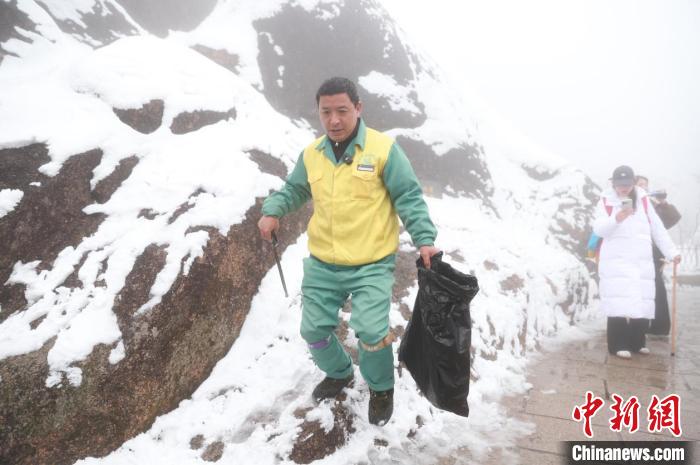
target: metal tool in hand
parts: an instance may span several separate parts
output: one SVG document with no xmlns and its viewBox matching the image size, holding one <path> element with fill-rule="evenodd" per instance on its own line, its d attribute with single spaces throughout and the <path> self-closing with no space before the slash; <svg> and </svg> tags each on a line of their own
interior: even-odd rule
<svg viewBox="0 0 700 465">
<path fill-rule="evenodd" d="M 277 247 L 278 241 L 275 232 L 272 232 L 272 240 L 273 250 L 274 256 L 281 280 L 285 294 L 285 297 L 289 297 L 284 276 L 282 270 L 278 252 Z"/>
</svg>

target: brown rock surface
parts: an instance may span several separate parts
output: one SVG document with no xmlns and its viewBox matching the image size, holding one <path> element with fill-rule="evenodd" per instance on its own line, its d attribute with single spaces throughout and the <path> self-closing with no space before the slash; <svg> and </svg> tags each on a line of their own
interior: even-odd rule
<svg viewBox="0 0 700 465">
<path fill-rule="evenodd" d="M 223 67 L 237 74 L 240 60 L 239 57 L 230 53 L 225 50 L 218 50 L 198 44 L 192 48 L 211 60 Z"/>
<path fill-rule="evenodd" d="M 167 248 L 154 244 L 146 248 L 135 264 L 114 306 L 125 347 L 125 358 L 113 366 L 107 359 L 112 347 L 100 346 L 79 366 L 83 371 L 83 384 L 46 388 L 47 354 L 55 342 L 52 338 L 38 351 L 0 361 L 0 463 L 65 465 L 85 456 L 104 456 L 128 439 L 148 429 L 156 417 L 171 410 L 196 389 L 235 342 L 262 277 L 273 265 L 269 247 L 260 241 L 256 226 L 260 202 L 249 209 L 243 222 L 232 227 L 224 237 L 215 229 L 205 229 L 211 237 L 200 259 L 195 260 L 187 276 L 180 275 L 160 304 L 144 314 L 135 314 L 148 299 L 151 286 L 167 258 Z M 423 67 L 419 58 L 404 46 L 390 24 L 386 29 L 381 17 L 367 13 L 360 2 L 346 5 L 339 16 L 321 21 L 298 5 L 283 5 L 279 14 L 255 22 L 264 95 L 273 107 L 293 119 L 304 118 L 312 125 L 318 125 L 313 93 L 330 68 L 355 80 L 375 70 L 393 77 L 398 84 L 411 89 Z M 89 180 L 102 155 L 98 149 L 71 157 L 57 176 L 50 178 L 38 173 L 37 168 L 48 161 L 46 146 L 37 144 L 19 149 L 0 150 L 0 188 L 21 188 L 26 194 L 16 209 L 0 220 L 0 321 L 26 306 L 22 286 L 3 285 L 16 261 L 41 260 L 40 268 L 48 267 L 63 248 L 76 245 L 100 225 L 102 215 L 85 215 L 81 209 L 93 202 L 105 203 L 138 164 L 137 155 L 122 160 L 115 172 L 90 190 Z M 440 156 L 427 144 L 404 137 L 400 140 L 428 192 L 479 198 L 488 206 L 494 189 L 481 146 L 471 142 Z M 341 447 L 353 431 L 352 418 L 341 402 L 333 406 L 336 422 L 331 432 L 324 432 L 317 422 L 304 422 L 290 458 L 302 464 L 324 457 Z M 368 124 L 381 129 L 420 127 L 427 119 L 421 97 L 413 89 L 407 96 L 417 111 L 391 109 L 386 99 L 362 90 Z M 162 126 L 165 102 L 153 99 L 138 109 L 114 109 L 121 121 L 146 135 Z M 170 128 L 179 135 L 233 116 L 235 112 L 200 111 L 180 114 Z M 176 29 L 161 12 L 164 0 L 148 7 L 135 0 L 122 5 L 136 18 L 156 18 L 157 25 L 142 24 L 152 31 Z M 304 230 L 312 209 L 310 204 L 303 211 L 285 218 L 280 233 L 280 252 Z M 393 299 L 400 300 L 415 279 L 415 258 L 401 252 L 397 260 L 397 285 Z M 553 233 L 572 251 L 579 236 L 586 234 L 578 223 L 569 223 L 570 214 L 552 219 Z M 194 49 L 237 74 L 240 58 L 225 51 L 195 45 Z M 251 149 L 250 156 L 263 171 L 284 177 L 288 168 L 270 155 Z M 226 446 L 223 440 L 207 444 L 197 436 L 191 444 L 205 460 L 219 460 Z M 590 214 L 591 206 L 581 205 L 581 198 L 562 208 L 574 208 L 577 220 Z M 523 279 L 513 275 L 502 283 L 514 293 L 523 287 Z M 208 0 L 188 27 L 193 27 L 215 3 Z M 168 219 L 173 223 L 189 206 L 184 203 Z M 567 312 L 574 310 L 577 298 L 562 301 Z M 63 285 L 81 285 L 74 273 Z M 327 48 L 328 43 L 341 44 L 341 53 Z M 146 219 L 160 213 L 143 210 Z M 554 172 L 543 179 L 556 180 L 559 174 Z M 14 18 L 12 24 L 23 24 L 26 20 Z M 408 318 L 409 308 L 404 305 L 401 312 Z M 29 186 L 29 182 L 41 182 L 41 186 Z M 276 44 L 285 51 L 277 54 Z M 416 430 L 423 424 L 418 417 Z"/>
<path fill-rule="evenodd" d="M 183 134 L 195 131 L 205 126 L 210 125 L 223 120 L 236 117 L 236 112 L 234 107 L 225 112 L 221 112 L 206 110 L 201 110 L 190 112 L 184 112 L 177 115 L 173 120 L 170 127 L 171 131 L 175 134 Z"/>
<path fill-rule="evenodd" d="M 144 134 L 150 134 L 161 126 L 164 109 L 164 101 L 159 99 L 154 99 L 142 105 L 142 108 L 134 108 L 124 109 L 114 108 L 113 111 L 123 123 Z"/>
<path fill-rule="evenodd" d="M 64 382 L 61 387 L 45 388 L 45 380 L 48 373 L 46 355 L 54 340 L 48 342 L 41 351 L 0 360 L 0 437 L 4 438 L 0 452 L 0 463 L 65 465 L 85 456 L 102 456 L 115 449 L 125 441 L 148 428 L 156 417 L 176 407 L 180 400 L 187 398 L 208 375 L 218 360 L 224 356 L 239 333 L 262 277 L 272 265 L 272 260 L 259 238 L 256 223 L 260 213 L 259 203 L 249 210 L 243 223 L 233 226 L 225 237 L 210 229 L 210 238 L 203 257 L 194 261 L 188 276 L 180 276 L 160 304 L 144 314 L 136 315 L 136 310 L 148 300 L 150 286 L 165 260 L 165 249 L 150 246 L 137 261 L 116 301 L 115 308 L 127 355 L 117 364 L 111 365 L 107 359 L 111 347 L 100 346 L 79 366 L 83 371 L 83 383 L 76 388 Z M 306 225 L 310 212 L 308 208 L 286 218 L 279 235 L 281 251 L 296 238 Z"/>
<path fill-rule="evenodd" d="M 290 454 L 289 458 L 299 464 L 308 464 L 332 454 L 346 443 L 347 437 L 355 431 L 353 424 L 353 416 L 342 402 L 345 398 L 345 394 L 340 394 L 339 401 L 335 401 L 331 409 L 334 416 L 334 424 L 330 431 L 325 431 L 318 421 L 304 420 L 300 426 L 301 430 Z M 308 410 L 297 413 L 303 418 Z"/>
<path fill-rule="evenodd" d="M 21 261 L 25 263 L 40 260 L 44 266 L 51 264 L 64 248 L 78 245 L 83 238 L 92 234 L 103 219 L 103 214 L 87 215 L 81 209 L 97 200 L 89 187 L 93 169 L 99 164 L 102 154 L 101 150 L 94 150 L 68 158 L 56 177 L 48 177 L 34 172 L 39 165 L 49 161 L 45 145 L 34 144 L 23 148 L 0 150 L 0 187 L 20 188 L 26 193 L 15 209 L 0 219 L 0 297 L 0 322 L 5 320 L 8 316 L 26 305 L 22 285 L 5 286 L 15 263 Z M 41 182 L 41 186 L 28 186 L 28 182 Z"/>
</svg>

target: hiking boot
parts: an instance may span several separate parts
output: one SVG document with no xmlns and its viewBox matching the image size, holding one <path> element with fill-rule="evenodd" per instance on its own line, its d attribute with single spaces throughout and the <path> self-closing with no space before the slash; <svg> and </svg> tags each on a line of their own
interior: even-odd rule
<svg viewBox="0 0 700 465">
<path fill-rule="evenodd" d="M 386 391 L 375 391 L 370 389 L 370 396 L 368 414 L 368 418 L 370 423 L 375 425 L 382 426 L 386 424 L 392 416 L 393 410 L 393 388 Z"/>
<path fill-rule="evenodd" d="M 338 379 L 327 377 L 316 386 L 312 394 L 313 399 L 317 402 L 320 402 L 325 399 L 334 398 L 347 386 L 353 381 L 353 373 L 349 377 Z"/>
</svg>

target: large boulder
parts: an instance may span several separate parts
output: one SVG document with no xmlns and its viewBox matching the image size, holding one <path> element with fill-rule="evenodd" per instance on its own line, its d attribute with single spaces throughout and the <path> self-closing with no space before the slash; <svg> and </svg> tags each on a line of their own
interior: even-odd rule
<svg viewBox="0 0 700 465">
<path fill-rule="evenodd" d="M 145 315 L 135 314 L 135 310 L 148 301 L 150 288 L 165 262 L 164 250 L 155 245 L 148 247 L 135 263 L 114 306 L 123 338 L 121 343 L 129 349 L 118 364 L 109 363 L 110 347 L 99 345 L 79 365 L 83 372 L 83 382 L 78 386 L 68 384 L 48 389 L 44 380 L 48 377 L 47 352 L 55 341 L 51 339 L 38 351 L 5 359 L 0 362 L 0 434 L 3 438 L 0 453 L 4 463 L 23 464 L 70 464 L 80 457 L 105 455 L 130 438 L 145 430 L 157 416 L 173 409 L 182 399 L 187 398 L 208 375 L 218 360 L 223 357 L 237 337 L 260 281 L 270 266 L 269 254 L 262 258 L 260 251 L 264 249 L 257 232 L 260 204 L 248 210 L 243 222 L 231 228 L 226 237 L 211 229 L 204 256 L 194 262 L 188 275 L 179 277 L 161 303 Z M 304 229 L 309 213 L 305 210 L 290 217 L 280 233 L 282 249 Z"/>
<path fill-rule="evenodd" d="M 61 33 L 67 43 L 80 42 L 80 58 L 70 63 L 69 88 L 60 88 L 61 100 L 78 99 L 82 104 L 43 113 L 41 104 L 17 116 L 20 133 L 0 132 L 0 190 L 22 190 L 23 197 L 0 221 L 0 332 L 0 385 L 0 462 L 18 464 L 67 464 L 86 456 L 104 456 L 189 398 L 236 341 L 261 280 L 273 265 L 269 247 L 259 240 L 256 225 L 263 196 L 270 187 L 279 187 L 317 124 L 313 97 L 319 82 L 330 74 L 347 76 L 359 83 L 369 125 L 391 133 L 405 149 L 449 236 L 463 226 L 449 223 L 462 215 L 441 212 L 442 202 L 462 202 L 465 210 L 508 226 L 508 217 L 535 212 L 542 238 L 560 254 L 576 251 L 592 208 L 591 181 L 568 169 L 547 171 L 518 165 L 515 169 L 529 184 L 518 196 L 525 208 L 506 209 L 501 200 L 512 194 L 508 186 L 496 186 L 488 156 L 464 118 L 453 91 L 443 85 L 436 70 L 424 63 L 374 1 L 322 3 L 313 6 L 284 2 L 255 16 L 251 2 L 224 3 L 202 2 L 189 22 L 178 17 L 186 2 L 110 1 L 71 11 L 43 8 L 41 2 L 0 2 L 0 44 L 19 39 L 25 46 L 11 47 L 13 59 L 33 65 L 31 54 L 21 55 L 33 43 L 22 30 L 33 30 L 36 21 L 53 37 L 34 39 L 44 46 Z M 463 256 L 455 245 L 449 255 L 474 271 L 488 270 L 503 275 L 494 280 L 496 291 L 528 303 L 530 285 L 546 281 L 542 269 L 516 274 L 517 258 L 498 264 Z M 323 433 L 313 421 L 306 422 L 291 458 L 304 462 L 330 455 L 354 430 L 353 421 L 342 408 L 337 429 Z M 587 302 L 587 283 L 580 273 L 562 267 L 540 294 L 557 301 L 570 320 Z M 56 353 L 67 348 L 69 332 L 90 319 L 91 311 L 112 322 L 96 343 L 58 363 Z M 403 300 L 415 284 L 412 254 L 400 253 L 395 298 L 406 318 L 411 314 Z M 312 213 L 312 204 L 282 221 L 280 252 L 298 239 Z M 238 160 L 235 169 L 250 174 L 267 188 L 231 189 L 220 169 L 234 170 L 231 158 Z M 502 350 L 514 343 L 484 319 L 481 351 Z M 19 351 L 2 343 L 11 340 L 11 326 L 32 335 L 45 334 L 35 346 Z M 66 112 L 74 110 L 81 127 L 91 128 L 69 137 L 57 130 Z M 514 336 L 522 348 L 546 330 L 526 327 Z M 195 28 L 191 33 L 172 34 L 168 41 L 136 36 L 144 29 L 159 34 Z M 134 231 L 155 232 L 153 241 L 133 243 L 123 238 Z M 114 223 L 121 223 L 121 237 L 104 237 Z M 214 442 L 206 457 L 221 457 L 222 445 Z M 542 212 L 528 204 L 528 200 L 547 204 Z M 487 237 L 488 247 L 510 247 Z M 209 33 L 224 24 L 225 35 Z M 243 209 L 239 215 L 226 215 L 233 208 Z M 10 115 L 0 114 L 0 121 L 11 121 Z"/>
</svg>

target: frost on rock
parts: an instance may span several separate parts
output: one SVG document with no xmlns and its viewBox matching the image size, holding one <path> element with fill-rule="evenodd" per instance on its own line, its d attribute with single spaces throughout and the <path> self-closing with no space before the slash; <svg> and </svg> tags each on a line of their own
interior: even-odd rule
<svg viewBox="0 0 700 465">
<path fill-rule="evenodd" d="M 368 75 L 360 77 L 358 83 L 368 91 L 388 101 L 390 108 L 394 111 L 406 111 L 417 114 L 421 113 L 421 111 L 410 98 L 410 94 L 416 90 L 404 87 L 398 84 L 391 76 L 373 71 Z"/>
<path fill-rule="evenodd" d="M 247 457 L 251 463 L 274 463 L 291 458 L 339 464 L 390 460 L 426 462 L 460 447 L 479 452 L 494 429 L 507 447 L 525 427 L 505 417 L 499 398 L 523 390 L 525 356 L 549 336 L 590 316 L 591 283 L 575 251 L 592 206 L 590 180 L 573 168 L 525 150 L 499 150 L 480 137 L 467 103 L 457 100 L 436 71 L 411 48 L 374 1 L 217 2 L 210 15 L 190 32 L 170 32 L 166 40 L 143 34 L 98 44 L 85 14 L 96 6 L 119 12 L 129 25 L 137 9 L 120 10 L 117 2 L 84 0 L 72 6 L 51 2 L 51 13 L 31 2 L 19 2 L 37 26 L 32 43 L 14 39 L 2 49 L 14 51 L 0 65 L 0 206 L 13 205 L 0 222 L 0 293 L 0 389 L 18 417 L 0 433 L 13 439 L 6 450 L 28 463 L 72 462 L 86 456 L 82 464 L 139 462 L 186 463 Z M 309 361 L 307 346 L 299 336 L 301 259 L 308 254 L 303 234 L 313 206 L 285 218 L 279 246 L 291 298 L 284 299 L 268 243 L 261 242 L 256 226 L 263 196 L 280 187 L 318 128 L 314 94 L 327 69 L 346 69 L 347 62 L 355 65 L 348 76 L 359 83 L 367 125 L 387 132 L 405 149 L 423 185 L 431 214 L 439 230 L 438 245 L 457 269 L 477 275 L 482 290 L 472 304 L 474 362 L 469 421 L 433 410 L 407 375 L 397 378 L 395 415 L 380 436 L 367 422 L 367 388 L 357 371 L 355 384 L 339 404 L 309 405 L 309 395 L 321 376 Z M 393 333 L 402 334 L 416 293 L 415 249 L 404 231 L 397 259 L 397 286 L 389 314 Z M 343 313 L 340 338 L 352 353 L 357 342 Z M 61 32 L 69 20 L 81 27 L 69 33 Z"/>
<path fill-rule="evenodd" d="M 11 212 L 21 200 L 24 195 L 24 192 L 18 189 L 4 189 L 0 191 L 0 218 L 1 218 Z"/>
</svg>

